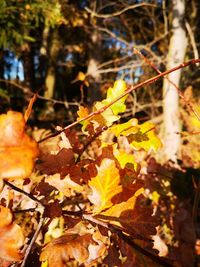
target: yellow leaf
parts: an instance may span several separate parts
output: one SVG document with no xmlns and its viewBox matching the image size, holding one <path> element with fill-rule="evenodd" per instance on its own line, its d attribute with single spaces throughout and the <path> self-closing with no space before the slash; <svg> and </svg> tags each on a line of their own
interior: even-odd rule
<svg viewBox="0 0 200 267">
<path fill-rule="evenodd" d="M 76 78 L 76 80 L 80 81 L 84 81 L 86 77 L 86 76 L 83 72 L 79 72 Z"/>
<path fill-rule="evenodd" d="M 112 110 L 111 108 L 108 108 L 100 114 L 98 115 L 96 115 L 90 120 L 95 124 L 97 121 L 98 125 L 105 126 L 105 125 L 109 127 L 110 126 L 111 126 L 113 122 L 117 121 L 119 118 L 119 116 L 115 115 Z M 97 102 L 94 107 L 94 111 L 100 110 L 102 108 L 106 106 L 105 104 L 101 102 Z"/>
<path fill-rule="evenodd" d="M 126 136 L 130 134 L 135 133 L 138 131 L 138 120 L 134 118 L 125 123 L 115 125 L 110 128 L 110 131 L 115 134 L 116 137 L 119 137 L 121 135 Z"/>
<path fill-rule="evenodd" d="M 126 166 L 127 163 L 130 163 L 134 165 L 134 170 L 137 170 L 138 165 L 135 161 L 134 155 L 133 154 L 129 154 L 124 151 L 124 150 L 116 148 L 118 147 L 114 145 L 113 146 L 113 152 L 115 157 L 118 161 L 122 169 Z"/>
<path fill-rule="evenodd" d="M 121 80 L 117 80 L 114 84 L 113 89 L 111 86 L 108 90 L 107 93 L 107 97 L 105 100 L 101 101 L 106 105 L 110 103 L 125 92 L 126 88 L 126 84 L 125 81 Z M 114 115 L 116 115 L 121 112 L 124 112 L 126 109 L 126 105 L 124 103 L 127 97 L 128 96 L 125 96 L 119 100 L 111 106 L 112 112 L 113 110 Z"/>
<path fill-rule="evenodd" d="M 78 116 L 77 120 L 83 119 L 84 118 L 88 116 L 89 114 L 88 108 L 81 106 L 80 106 L 78 111 L 77 112 Z M 89 120 L 85 120 L 79 123 L 82 124 L 82 131 L 85 132 L 85 130 L 88 124 L 90 123 Z"/>
<path fill-rule="evenodd" d="M 128 137 L 128 140 L 132 147 L 136 149 L 143 149 L 148 152 L 148 151 L 152 149 L 155 151 L 157 151 L 161 146 L 162 145 L 160 139 L 156 136 L 155 131 L 155 126 L 154 124 L 149 122 L 142 123 L 144 124 L 139 125 L 139 130 L 138 132 L 134 134 L 130 134 Z"/>
<path fill-rule="evenodd" d="M 122 212 L 127 210 L 131 210 L 134 209 L 136 200 L 138 196 L 142 194 L 144 192 L 144 188 L 141 188 L 137 190 L 133 196 L 126 201 L 120 203 L 113 206 L 109 209 L 103 212 L 101 212 L 102 215 L 115 217 L 118 218 L 119 218 Z"/>
<path fill-rule="evenodd" d="M 190 117 L 190 123 L 193 128 L 194 131 L 196 131 L 200 130 L 200 122 L 197 116 L 191 112 Z M 200 105 L 195 105 L 194 108 L 198 115 L 200 116 Z"/>
<path fill-rule="evenodd" d="M 92 194 L 88 197 L 90 201 L 94 204 L 94 207 L 93 212 L 97 214 L 106 209 L 112 206 L 112 202 L 111 201 L 112 197 L 121 192 L 122 191 L 122 187 L 120 184 L 120 179 L 119 172 L 115 165 L 114 161 L 110 159 L 103 159 L 99 168 L 98 169 L 98 173 L 96 177 L 92 178 L 90 182 L 88 183 L 90 188 L 92 189 Z"/>
</svg>

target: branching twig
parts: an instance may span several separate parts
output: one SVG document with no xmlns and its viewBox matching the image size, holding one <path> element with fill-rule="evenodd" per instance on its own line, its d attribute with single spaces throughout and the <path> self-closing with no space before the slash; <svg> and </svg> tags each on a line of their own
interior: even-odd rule
<svg viewBox="0 0 200 267">
<path fill-rule="evenodd" d="M 156 255 L 155 255 L 144 249 L 134 242 L 132 238 L 123 233 L 123 232 L 113 225 L 107 223 L 92 217 L 91 215 L 86 214 L 82 216 L 84 217 L 83 218 L 92 223 L 95 223 L 96 225 L 100 225 L 105 228 L 110 230 L 111 232 L 116 234 L 125 242 L 135 250 L 140 253 L 149 258 L 153 261 L 159 264 L 164 267 L 172 267 L 173 265 L 162 258 Z"/>
<path fill-rule="evenodd" d="M 32 200 L 36 202 L 42 206 L 44 207 L 43 203 L 30 193 L 27 192 L 17 187 L 11 183 L 6 180 L 4 180 L 4 183 L 10 187 L 14 190 L 23 194 L 30 198 Z"/>
<path fill-rule="evenodd" d="M 174 265 L 172 264 L 164 259 L 164 258 L 157 256 L 146 250 L 141 247 L 132 240 L 129 236 L 125 235 L 122 231 L 118 230 L 115 226 L 111 225 L 107 226 L 109 227 L 110 231 L 116 234 L 124 241 L 130 246 L 137 251 L 145 256 L 146 256 L 152 260 L 152 261 L 157 263 L 164 267 L 171 267 Z"/>
<path fill-rule="evenodd" d="M 43 214 L 42 212 L 40 215 L 40 219 L 38 224 L 37 227 L 37 228 L 31 240 L 31 241 L 26 250 L 25 255 L 22 262 L 21 267 L 25 267 L 26 262 L 29 255 L 31 251 L 32 247 L 34 244 L 43 225 L 44 221 Z"/>
<path fill-rule="evenodd" d="M 193 107 L 185 98 L 184 95 L 176 84 L 167 77 L 165 77 L 168 81 L 170 83 L 174 86 L 177 91 L 179 95 L 183 100 L 188 107 L 193 113 L 197 118 L 200 122 L 200 117 L 196 110 Z M 135 48 L 134 47 L 135 53 L 136 53 L 142 57 L 145 61 L 146 62 L 158 73 L 161 74 L 162 72 L 147 58 L 138 50 Z"/>
<path fill-rule="evenodd" d="M 199 63 L 200 61 L 200 59 L 193 59 L 189 61 L 188 61 L 177 66 L 171 69 L 164 72 L 159 73 L 158 75 L 148 79 L 134 86 L 132 86 L 121 95 L 107 105 L 100 109 L 91 113 L 85 117 L 78 120 L 65 127 L 61 130 L 42 139 L 38 142 L 40 143 L 50 138 L 54 137 L 58 135 L 64 131 L 73 127 L 83 121 L 91 118 L 102 113 L 115 103 L 133 91 L 138 89 L 148 84 L 154 83 L 155 82 L 162 77 L 163 77 L 175 71 L 190 65 L 193 64 Z"/>
<path fill-rule="evenodd" d="M 88 13 L 92 14 L 90 15 L 96 17 L 101 18 L 109 18 L 113 17 L 118 16 L 127 11 L 132 9 L 132 10 L 139 7 L 146 6 L 152 7 L 156 7 L 158 8 L 159 6 L 154 4 L 144 3 L 140 3 L 138 4 L 130 5 L 124 8 L 117 12 L 109 14 L 99 14 L 95 12 L 87 7 L 85 7 L 85 9 Z"/>
<path fill-rule="evenodd" d="M 77 156 L 76 162 L 79 162 L 82 155 L 85 151 L 91 144 L 94 140 L 101 135 L 103 131 L 107 130 L 108 127 L 103 127 L 102 129 L 94 134 L 90 140 L 87 140 L 89 141 L 85 144 L 84 145 L 84 146 L 81 152 L 78 157 Z"/>
</svg>

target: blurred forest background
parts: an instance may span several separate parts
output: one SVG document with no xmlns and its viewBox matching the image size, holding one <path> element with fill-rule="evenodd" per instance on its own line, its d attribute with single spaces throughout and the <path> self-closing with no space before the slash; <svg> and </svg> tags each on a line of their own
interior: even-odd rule
<svg viewBox="0 0 200 267">
<path fill-rule="evenodd" d="M 125 80 L 128 88 L 155 76 L 159 73 L 172 68 L 186 61 L 199 58 L 200 44 L 200 0 L 148 0 L 46 0 L 0 0 L 0 113 L 4 113 L 10 109 L 23 112 L 35 92 L 38 96 L 28 123 L 33 127 L 44 128 L 55 131 L 57 125 L 65 126 L 76 120 L 78 107 L 83 104 L 91 107 L 94 102 L 104 98 L 109 87 L 118 79 Z M 200 122 L 200 89 L 200 69 L 198 64 L 192 64 L 187 67 L 168 75 L 168 79 L 160 79 L 133 92 L 127 97 L 127 108 L 120 118 L 123 123 L 134 117 L 138 119 L 140 123 L 149 121 L 154 123 L 163 143 L 163 149 L 154 156 L 162 164 L 169 163 L 161 166 L 154 159 L 150 159 L 146 165 L 149 175 L 149 188 L 151 192 L 156 192 L 153 196 L 153 200 L 159 202 L 160 211 L 163 215 L 163 225 L 167 225 L 162 233 L 166 244 L 175 246 L 174 255 L 181 258 L 182 266 L 189 266 L 194 260 L 194 248 L 196 244 L 196 255 L 200 256 L 200 228 L 199 223 L 200 213 L 198 208 L 200 196 L 200 144 L 199 140 Z M 171 238 L 170 221 L 173 216 L 173 228 L 176 238 L 179 242 L 179 248 Z M 157 172 L 162 173 L 161 177 L 151 174 Z M 179 167 L 174 171 L 174 164 Z"/>
<path fill-rule="evenodd" d="M 192 58 L 198 58 L 200 35 L 199 29 L 200 25 L 200 5 L 198 0 L 184 1 L 167 1 L 163 0 L 151 1 L 118 1 L 56 0 L 0 0 L 0 89 L 1 113 L 9 109 L 21 111 L 26 105 L 33 93 L 38 92 L 38 100 L 32 117 L 31 123 L 40 127 L 53 127 L 57 124 L 65 125 L 75 120 L 77 110 L 80 103 L 84 103 L 90 106 L 97 100 L 105 96 L 106 90 L 118 78 L 124 79 L 128 85 L 133 85 L 145 80 L 157 74 L 154 68 L 147 63 L 134 49 L 135 48 L 151 61 L 160 71 L 164 71 Z M 194 131 L 200 124 L 191 111 L 189 113 L 184 109 L 187 101 L 197 103 L 199 94 L 199 68 L 194 65 L 180 71 L 168 77 L 180 88 L 184 101 L 179 97 L 177 90 L 166 80 L 160 80 L 152 85 L 148 85 L 130 95 L 128 101 L 128 108 L 123 115 L 124 119 L 135 117 L 142 122 L 151 120 L 164 128 L 162 132 L 165 148 L 165 158 L 175 161 L 182 141 L 177 133 L 186 128 Z M 193 158 L 198 157 L 189 163 L 198 167 L 199 156 L 194 152 Z M 193 117 L 193 126 L 188 116 Z M 187 154 L 188 147 L 182 152 Z M 192 142 L 191 138 L 184 143 Z"/>
</svg>

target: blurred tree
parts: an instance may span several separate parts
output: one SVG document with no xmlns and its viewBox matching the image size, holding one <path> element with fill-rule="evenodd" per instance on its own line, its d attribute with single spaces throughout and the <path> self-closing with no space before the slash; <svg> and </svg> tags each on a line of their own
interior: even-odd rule
<svg viewBox="0 0 200 267">
<path fill-rule="evenodd" d="M 181 140 L 180 136 L 181 126 L 180 120 L 179 99 L 178 91 L 173 84 L 179 87 L 180 83 L 181 73 L 181 69 L 168 75 L 168 79 L 164 79 L 163 88 L 163 109 L 164 119 L 163 117 L 164 125 L 164 149 L 165 155 L 167 160 L 170 159 L 176 162 L 178 154 L 180 147 Z M 176 66 L 184 62 L 188 40 L 186 36 L 186 31 L 184 23 L 185 17 L 185 1 L 181 0 L 172 0 L 172 20 L 171 24 L 172 32 L 171 36 L 168 50 L 167 63 L 167 69 L 171 69 Z"/>
<path fill-rule="evenodd" d="M 39 91 L 43 102 L 48 100 L 53 107 L 54 119 L 57 115 L 59 109 L 65 118 L 74 105 L 78 105 L 82 100 L 90 104 L 100 97 L 100 92 L 104 93 L 111 83 L 118 78 L 124 78 L 127 83 L 132 85 L 149 78 L 156 74 L 155 70 L 136 52 L 135 48 L 144 55 L 161 71 L 182 62 L 185 54 L 187 58 L 198 57 L 200 16 L 198 16 L 200 8 L 196 0 L 186 0 L 185 11 L 177 11 L 179 0 L 176 3 L 164 0 L 143 1 L 133 0 L 116 1 L 112 0 L 79 0 L 75 1 L 69 0 L 47 0 L 43 1 L 35 0 L 16 1 L 0 0 L 0 44 L 1 50 L 0 59 L 5 67 L 5 49 L 14 51 L 18 58 L 22 60 L 25 74 L 25 85 L 33 91 Z M 165 135 L 164 139 L 167 143 L 170 136 L 175 143 L 175 139 L 168 133 L 180 131 L 180 127 L 172 128 L 167 121 L 172 123 L 172 117 L 168 114 L 169 110 L 177 120 L 176 125 L 180 125 L 178 111 L 178 96 L 174 87 L 169 90 L 169 82 L 160 80 L 152 86 L 149 85 L 128 97 L 129 105 L 124 117 L 126 119 L 133 116 L 142 121 L 151 120 L 162 124 L 164 110 Z M 180 72 L 169 77 L 173 80 L 176 76 L 175 83 L 183 88 L 191 84 L 197 88 L 199 72 L 196 68 L 190 67 L 191 72 L 182 70 L 184 74 L 180 80 Z M 186 52 L 186 46 L 178 50 L 178 54 L 182 52 L 181 58 L 176 61 L 173 54 L 184 42 L 179 41 L 177 46 L 171 44 L 179 37 L 178 28 L 182 31 L 183 35 L 189 37 L 188 48 Z M 180 141 L 175 133 L 177 146 L 173 145 L 166 145 L 166 149 L 170 147 L 169 155 L 165 157 L 175 161 Z M 162 102 L 163 97 L 167 96 L 166 92 L 171 92 L 176 96 Z M 80 72 L 89 84 L 89 88 L 85 86 L 86 82 L 78 78 Z M 170 110 L 169 101 L 171 106 L 177 108 L 177 112 Z M 176 105 L 171 103 L 172 98 L 176 101 Z M 49 101 L 52 97 L 59 101 Z M 171 146 L 175 147 L 172 152 Z M 173 59 L 173 64 L 169 62 Z M 0 72 L 4 72 L 3 67 Z"/>
</svg>

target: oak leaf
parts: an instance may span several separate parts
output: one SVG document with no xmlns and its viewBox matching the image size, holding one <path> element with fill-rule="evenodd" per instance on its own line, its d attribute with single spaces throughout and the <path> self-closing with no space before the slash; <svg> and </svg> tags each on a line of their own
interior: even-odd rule
<svg viewBox="0 0 200 267">
<path fill-rule="evenodd" d="M 128 141 L 133 148 L 139 150 L 139 149 L 143 149 L 148 152 L 148 151 L 154 149 L 152 150 L 156 151 L 161 147 L 161 143 L 160 139 L 156 136 L 155 131 L 155 126 L 154 124 L 150 122 L 146 122 L 140 125 L 138 123 L 137 119 L 132 119 L 127 122 L 122 124 L 112 126 L 110 129 L 111 132 L 115 134 L 116 137 L 119 137 L 120 135 L 125 136 L 127 137 Z"/>
<path fill-rule="evenodd" d="M 88 247 L 89 245 L 92 241 L 92 235 L 90 234 L 80 235 L 73 233 L 75 234 L 66 234 L 54 240 L 45 246 L 40 256 L 40 261 L 48 261 L 48 266 L 51 267 L 62 267 L 66 266 L 65 263 L 71 261 L 69 260 L 75 259 L 80 264 L 82 264 L 88 259 L 89 255 Z"/>
<path fill-rule="evenodd" d="M 122 213 L 123 212 L 129 210 L 133 210 L 135 206 L 136 201 L 138 196 L 142 194 L 144 192 L 144 188 L 139 188 L 135 193 L 135 194 L 126 201 L 124 201 L 118 204 L 114 205 L 110 208 L 100 214 L 107 216 L 111 216 L 114 217 L 119 218 Z"/>
<path fill-rule="evenodd" d="M 89 111 L 87 107 L 80 106 L 78 111 L 77 112 L 78 116 L 77 120 L 80 120 L 88 116 L 89 115 Z M 85 132 L 86 130 L 86 128 L 90 122 L 90 121 L 86 119 L 87 120 L 83 120 L 83 121 L 79 123 L 82 125 L 82 131 Z"/>
<path fill-rule="evenodd" d="M 131 146 L 136 149 L 143 149 L 148 152 L 149 150 L 153 150 L 156 151 L 161 147 L 161 143 L 160 139 L 156 136 L 155 131 L 155 126 L 153 123 L 149 122 L 146 122 L 140 125 L 139 124 L 138 132 L 134 134 L 132 134 L 128 136 L 128 140 Z"/>
<path fill-rule="evenodd" d="M 126 89 L 126 85 L 125 81 L 121 80 L 117 80 L 114 84 L 114 86 L 109 88 L 108 87 L 107 95 L 106 99 L 101 102 L 105 104 L 105 105 L 109 104 L 118 97 L 122 95 L 125 91 Z M 119 100 L 115 103 L 111 105 L 111 109 L 112 109 L 114 115 L 118 115 L 118 113 L 121 113 L 125 111 L 126 110 L 126 106 L 124 103 L 127 97 L 128 96 L 125 96 Z"/>
<path fill-rule="evenodd" d="M 92 194 L 88 196 L 89 200 L 95 205 L 93 211 L 95 213 L 99 213 L 104 210 L 112 206 L 112 200 L 111 202 L 112 197 L 122 191 L 122 187 L 120 184 L 120 178 L 119 171 L 116 166 L 114 160 L 108 159 L 103 159 L 101 163 L 100 167 L 98 167 L 98 172 L 97 176 L 91 179 L 88 183 L 89 186 L 92 190 Z"/>
<path fill-rule="evenodd" d="M 38 148 L 37 143 L 28 136 L 25 132 L 25 122 L 24 118 L 22 114 L 18 112 L 9 111 L 7 114 L 0 115 L 0 140 L 1 144 L 0 149 L 0 178 L 19 178 L 24 179 L 30 175 L 34 166 L 34 160 L 38 154 Z"/>
<path fill-rule="evenodd" d="M 40 256 L 40 261 L 48 261 L 48 267 L 62 267 L 66 266 L 65 263 L 76 260 L 79 265 L 83 264 L 83 266 L 93 266 L 92 264 L 97 260 L 104 255 L 106 251 L 106 247 L 104 243 L 105 242 L 105 237 L 101 235 L 99 231 L 97 230 L 87 228 L 87 226 L 81 222 L 66 231 L 65 234 L 60 237 L 55 239 L 44 247 Z"/>
<path fill-rule="evenodd" d="M 119 118 L 118 114 L 124 112 L 126 108 L 126 106 L 124 103 L 127 97 L 128 96 L 125 96 L 117 101 L 118 102 L 114 103 L 109 107 L 106 106 L 108 106 L 118 97 L 124 93 L 126 89 L 126 84 L 123 80 L 119 80 L 114 83 L 114 86 L 109 88 L 107 92 L 107 96 L 104 100 L 100 102 L 100 101 L 96 102 L 93 108 L 93 112 L 95 112 L 99 111 L 99 114 L 97 114 L 93 116 L 89 119 L 83 120 L 85 121 L 79 122 L 83 125 L 82 129 L 84 133 L 86 129 L 86 128 L 90 122 L 95 125 L 96 128 L 100 126 L 107 126 L 107 127 L 111 126 L 114 122 L 118 120 Z M 89 113 L 88 109 L 81 106 L 79 109 L 78 114 L 78 120 L 82 119 L 87 116 L 89 115 Z"/>
</svg>

